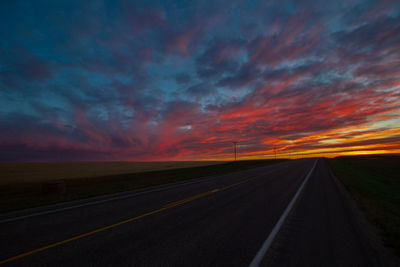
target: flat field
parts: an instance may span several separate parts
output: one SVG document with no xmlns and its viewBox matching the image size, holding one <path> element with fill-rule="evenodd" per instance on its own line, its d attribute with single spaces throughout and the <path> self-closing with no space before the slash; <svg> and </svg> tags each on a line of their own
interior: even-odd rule
<svg viewBox="0 0 400 267">
<path fill-rule="evenodd" d="M 364 212 L 367 216 L 379 229 L 384 242 L 387 246 L 392 247 L 397 255 L 400 256 L 400 155 L 392 156 L 362 156 L 340 157 L 332 159 L 328 159 L 328 162 L 335 174 L 341 181 L 352 195 L 358 205 Z"/>
<path fill-rule="evenodd" d="M 0 188 L 0 213 L 69 201 L 133 190 L 154 186 L 238 171 L 272 164 L 284 160 L 251 160 L 247 161 L 227 162 L 129 162 L 96 162 L 60 163 L 8 163 L 0 164 L 1 179 Z M 57 182 L 63 188 L 62 192 L 46 192 L 42 189 Z"/>
<path fill-rule="evenodd" d="M 1 176 L 0 181 L 0 185 L 35 183 L 40 183 L 48 181 L 81 178 L 86 178 L 113 175 L 131 173 L 136 173 L 154 171 L 203 166 L 219 164 L 225 162 L 193 161 L 172 161 L 170 162 L 71 162 L 49 163 L 0 163 L 0 170 Z"/>
</svg>

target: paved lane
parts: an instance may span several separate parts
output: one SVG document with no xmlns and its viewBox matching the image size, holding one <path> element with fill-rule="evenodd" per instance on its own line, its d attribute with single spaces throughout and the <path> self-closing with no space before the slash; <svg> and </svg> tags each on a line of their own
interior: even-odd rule
<svg viewBox="0 0 400 267">
<path fill-rule="evenodd" d="M 4 263 L 4 266 L 222 266 L 248 266 L 270 233 L 316 161 L 314 158 L 280 163 L 275 165 L 218 176 L 170 187 L 162 187 L 121 199 L 112 198 L 104 202 L 22 219 L 0 223 L 0 261 L 17 256 L 14 260 Z M 365 254 L 372 252 L 362 234 L 354 234 L 357 226 L 345 207 L 346 203 L 333 183 L 327 168 L 322 160 L 318 160 L 316 167 L 283 227 L 262 263 L 274 266 L 316 266 L 321 263 L 325 266 L 348 266 L 373 265 L 378 263 Z M 39 212 L 53 210 L 46 207 Z M 26 211 L 18 215 L 27 215 Z M 287 229 L 296 229 L 291 232 Z"/>
<path fill-rule="evenodd" d="M 97 205 L 88 206 L 1 224 L 0 235 L 1 258 L 6 259 L 60 241 L 135 217 L 164 207 L 169 204 L 220 188 L 229 187 L 224 190 L 214 193 L 125 224 L 17 259 L 7 264 L 14 265 L 86 265 L 108 265 L 133 264 L 137 265 L 190 264 L 200 265 L 219 264 L 247 265 L 293 195 L 304 177 L 313 164 L 313 160 L 305 160 L 281 163 L 276 165 L 215 177 L 196 183 L 136 196 L 131 198 L 107 202 Z"/>
</svg>

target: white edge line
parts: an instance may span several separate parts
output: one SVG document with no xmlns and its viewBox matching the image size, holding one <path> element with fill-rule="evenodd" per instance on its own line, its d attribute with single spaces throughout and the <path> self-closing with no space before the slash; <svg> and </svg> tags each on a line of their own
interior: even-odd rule
<svg viewBox="0 0 400 267">
<path fill-rule="evenodd" d="M 9 218 L 0 220 L 0 224 L 24 219 L 43 215 L 74 209 L 82 207 L 95 205 L 108 202 L 130 198 L 149 193 L 161 191 L 170 189 L 191 184 L 199 183 L 204 181 L 193 181 L 187 182 L 168 186 L 164 186 L 161 188 L 157 188 L 149 190 L 128 194 L 127 195 L 125 191 L 122 196 L 117 196 L 99 200 L 92 201 L 80 204 L 70 206 L 61 208 L 52 209 L 40 212 L 24 215 Z"/>
<path fill-rule="evenodd" d="M 249 267 L 258 267 L 263 259 L 266 253 L 270 247 L 275 238 L 284 222 L 286 218 L 290 212 L 296 201 L 302 190 L 309 179 L 318 161 L 318 159 L 317 159 L 314 164 L 312 168 L 306 177 L 297 191 L 293 198 L 288 205 L 278 221 L 265 241 L 250 264 Z"/>
<path fill-rule="evenodd" d="M 160 185 L 153 189 L 150 189 L 138 192 L 130 193 L 127 194 L 126 192 L 118 193 L 116 194 L 124 194 L 122 195 L 118 195 L 114 197 L 108 197 L 104 199 L 96 200 L 74 205 L 61 208 L 55 208 L 48 210 L 14 217 L 2 219 L 0 219 L 0 224 L 16 221 L 33 217 L 55 213 L 59 212 L 78 208 L 82 207 L 95 205 L 108 202 L 130 198 L 149 193 L 161 191 L 183 186 L 193 184 L 204 182 L 214 178 L 220 175 L 215 175 L 217 176 L 212 176 L 208 178 L 198 178 L 194 180 L 196 181 L 178 182 L 173 184 L 167 185 Z M 274 166 L 274 167 L 278 166 L 275 164 L 264 166 L 267 167 Z M 278 165 L 288 163 L 286 162 L 280 162 L 282 163 L 277 163 Z M 221 175 L 227 175 L 226 173 Z"/>
</svg>

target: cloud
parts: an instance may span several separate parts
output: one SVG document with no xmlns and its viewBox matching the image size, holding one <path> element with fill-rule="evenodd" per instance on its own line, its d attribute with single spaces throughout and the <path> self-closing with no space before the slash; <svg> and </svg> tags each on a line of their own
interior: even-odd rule
<svg viewBox="0 0 400 267">
<path fill-rule="evenodd" d="M 364 150 L 397 151 L 396 140 L 399 135 L 400 41 L 399 4 L 395 2 L 343 2 L 332 4 L 321 1 L 298 1 L 291 3 L 256 1 L 251 4 L 238 1 L 207 3 L 199 1 L 172 4 L 157 2 L 135 3 L 130 1 L 86 2 L 73 1 L 68 4 L 59 3 L 28 8 L 12 3 L 2 5 L 0 23 L 11 26 L 0 30 L 0 161 L 37 160 L 172 160 L 229 158 L 231 154 L 231 140 L 240 140 L 243 157 L 255 158 L 271 155 L 274 144 L 284 156 L 296 151 L 315 153 L 321 150 L 334 152 Z"/>
<path fill-rule="evenodd" d="M 175 75 L 174 78 L 178 84 L 186 84 L 190 82 L 191 80 L 191 76 L 189 74 L 185 73 L 179 73 Z"/>
<path fill-rule="evenodd" d="M 216 94 L 217 92 L 214 87 L 211 84 L 204 82 L 203 83 L 197 84 L 190 87 L 186 89 L 186 93 L 191 96 L 196 97 L 204 97 L 212 94 Z"/>
<path fill-rule="evenodd" d="M 0 73 L 0 81 L 7 87 L 13 87 L 20 86 L 24 82 L 45 82 L 53 77 L 54 73 L 53 69 L 51 67 L 51 63 L 46 61 L 39 58 L 22 47 L 16 47 L 8 50 L 0 49 L 0 58 L 3 63 L 3 67 Z"/>
</svg>

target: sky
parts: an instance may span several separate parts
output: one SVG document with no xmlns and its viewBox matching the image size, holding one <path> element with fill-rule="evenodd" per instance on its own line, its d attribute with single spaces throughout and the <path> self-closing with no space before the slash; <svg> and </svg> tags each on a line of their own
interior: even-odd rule
<svg viewBox="0 0 400 267">
<path fill-rule="evenodd" d="M 233 140 L 238 142 L 239 159 L 254 159 L 280 157 L 336 156 L 357 154 L 400 153 L 400 1 L 394 1 L 321 0 L 265 1 L 203 1 L 99 1 L 30 1 L 6 0 L 0 3 L 0 161 L 109 161 L 231 160 L 233 156 Z"/>
</svg>

